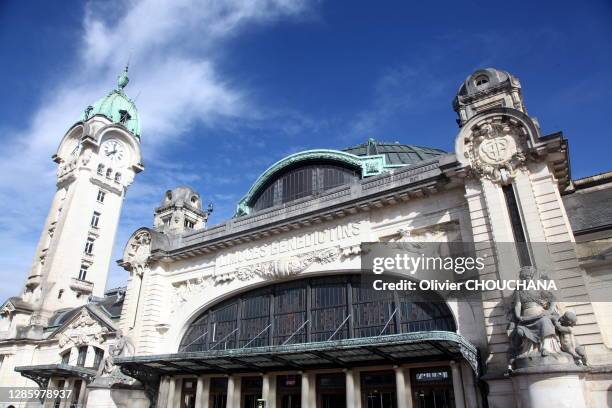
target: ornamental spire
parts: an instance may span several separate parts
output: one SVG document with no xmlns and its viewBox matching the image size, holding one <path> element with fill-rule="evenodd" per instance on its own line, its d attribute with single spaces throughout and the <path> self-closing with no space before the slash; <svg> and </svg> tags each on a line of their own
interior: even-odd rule
<svg viewBox="0 0 612 408">
<path fill-rule="evenodd" d="M 118 90 L 122 91 L 127 85 L 129 83 L 129 79 L 128 74 L 129 62 L 125 67 L 123 72 L 118 76 L 117 81 Z"/>
</svg>

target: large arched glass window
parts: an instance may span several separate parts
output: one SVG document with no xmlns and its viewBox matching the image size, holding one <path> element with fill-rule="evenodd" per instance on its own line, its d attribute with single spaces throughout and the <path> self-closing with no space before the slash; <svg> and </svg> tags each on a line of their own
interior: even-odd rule
<svg viewBox="0 0 612 408">
<path fill-rule="evenodd" d="M 179 351 L 200 351 L 250 347 L 255 347 L 336 340 L 432 330 L 455 331 L 454 319 L 446 303 L 431 301 L 431 297 L 420 299 L 413 293 L 408 294 L 388 291 L 376 291 L 366 284 L 362 284 L 358 275 L 313 278 L 275 284 L 239 295 L 211 307 L 198 316 L 187 330 L 181 342 Z"/>
<path fill-rule="evenodd" d="M 255 210 L 259 210 L 289 202 L 300 198 L 305 197 L 346 184 L 353 182 L 359 178 L 359 172 L 355 169 L 332 163 L 320 162 L 322 163 L 314 163 L 304 164 L 286 169 L 271 180 L 256 196 L 250 206 Z"/>
</svg>

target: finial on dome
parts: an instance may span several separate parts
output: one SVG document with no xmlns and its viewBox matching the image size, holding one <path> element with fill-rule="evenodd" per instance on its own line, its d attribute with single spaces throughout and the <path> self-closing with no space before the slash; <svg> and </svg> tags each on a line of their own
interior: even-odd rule
<svg viewBox="0 0 612 408">
<path fill-rule="evenodd" d="M 128 72 L 129 66 L 129 62 L 125 67 L 123 72 L 118 76 L 117 81 L 117 85 L 119 90 L 122 90 L 128 85 L 129 81 Z"/>
</svg>

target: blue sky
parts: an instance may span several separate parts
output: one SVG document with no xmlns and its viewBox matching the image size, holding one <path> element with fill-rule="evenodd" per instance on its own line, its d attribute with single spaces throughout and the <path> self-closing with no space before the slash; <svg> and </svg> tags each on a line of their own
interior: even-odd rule
<svg viewBox="0 0 612 408">
<path fill-rule="evenodd" d="M 136 100 L 142 121 L 142 143 L 146 168 L 128 192 L 116 241 L 115 260 L 133 229 L 152 223 L 152 212 L 166 190 L 181 183 L 191 185 L 216 206 L 212 224 L 231 216 L 238 200 L 266 167 L 289 153 L 310 148 L 344 148 L 370 138 L 451 149 L 458 130 L 450 102 L 460 84 L 473 69 L 491 66 L 510 71 L 520 78 L 529 114 L 538 118 L 545 134 L 562 130 L 570 142 L 573 177 L 580 177 L 612 169 L 609 158 L 612 146 L 609 121 L 612 116 L 612 4 L 608 1 L 464 2 L 252 0 L 202 1 L 197 2 L 152 0 L 108 2 L 80 1 L 0 2 L 0 74 L 4 81 L 0 110 L 0 268 L 0 299 L 18 294 L 30 265 L 54 189 L 55 170 L 50 158 L 64 132 L 76 121 L 83 109 L 113 87 L 116 76 L 129 58 L 131 83 L 126 90 Z M 127 273 L 113 265 L 109 275 L 109 287 L 123 285 Z"/>
</svg>

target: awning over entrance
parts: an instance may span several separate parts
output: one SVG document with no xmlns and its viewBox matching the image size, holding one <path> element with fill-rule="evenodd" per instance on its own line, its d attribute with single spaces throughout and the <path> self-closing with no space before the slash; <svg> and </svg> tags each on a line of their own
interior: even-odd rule
<svg viewBox="0 0 612 408">
<path fill-rule="evenodd" d="M 429 331 L 331 341 L 250 348 L 188 352 L 160 355 L 137 356 L 116 358 L 114 363 L 119 365 L 124 373 L 135 378 L 142 378 L 144 373 L 148 376 L 183 374 L 226 374 L 246 372 L 262 372 L 288 370 L 301 370 L 336 367 L 341 368 L 375 365 L 458 359 L 465 358 L 477 375 L 479 374 L 478 353 L 476 348 L 458 333 L 444 331 Z"/>
<path fill-rule="evenodd" d="M 78 366 L 74 366 L 66 364 L 53 364 L 49 365 L 44 365 L 22 366 L 15 367 L 15 371 L 20 372 L 21 375 L 34 381 L 42 388 L 47 388 L 50 377 L 77 377 L 82 379 L 89 383 L 95 378 L 96 370 L 92 368 L 87 368 Z"/>
</svg>

